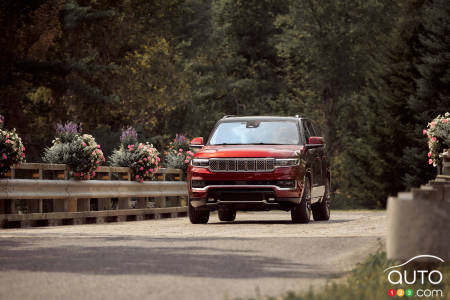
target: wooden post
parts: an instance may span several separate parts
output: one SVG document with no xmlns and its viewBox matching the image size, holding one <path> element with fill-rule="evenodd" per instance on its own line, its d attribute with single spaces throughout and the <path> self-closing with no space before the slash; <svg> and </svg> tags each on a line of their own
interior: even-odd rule
<svg viewBox="0 0 450 300">
<path fill-rule="evenodd" d="M 29 199 L 28 201 L 27 199 L 28 205 L 28 207 L 31 213 L 42 213 L 43 211 L 43 200 L 41 199 Z M 39 170 L 38 168 L 39 174 L 39 180 L 42 180 L 43 178 L 43 170 L 42 165 L 39 165 Z"/>
<path fill-rule="evenodd" d="M 129 209 L 129 204 L 131 200 L 131 198 L 119 198 L 118 201 L 118 209 Z M 128 181 L 131 181 L 131 171 L 128 171 Z"/>
<path fill-rule="evenodd" d="M 99 211 L 106 210 L 110 210 L 112 206 L 111 202 L 111 198 L 100 198 L 98 199 L 97 200 L 97 207 Z M 111 168 L 110 167 L 106 167 L 110 169 L 109 170 L 106 176 L 101 177 L 102 180 L 111 180 L 112 176 Z M 105 168 L 104 166 L 103 168 Z"/>
<path fill-rule="evenodd" d="M 162 196 L 163 197 L 156 197 L 155 200 L 155 207 L 158 208 L 165 208 L 166 206 L 166 197 Z M 166 181 L 166 172 L 164 172 L 163 175 L 163 181 Z"/>
</svg>

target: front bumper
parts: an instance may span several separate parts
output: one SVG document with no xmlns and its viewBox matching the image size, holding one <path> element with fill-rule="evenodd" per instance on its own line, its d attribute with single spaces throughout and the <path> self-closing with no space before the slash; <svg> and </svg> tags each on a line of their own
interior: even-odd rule
<svg viewBox="0 0 450 300">
<path fill-rule="evenodd" d="M 243 173 L 229 172 L 212 172 L 208 169 L 196 167 L 190 167 L 188 174 L 188 184 L 191 203 L 194 207 L 219 205 L 228 204 L 246 204 L 250 205 L 259 203 L 269 206 L 282 203 L 297 203 L 301 197 L 303 186 L 304 173 L 300 167 L 292 167 L 278 168 L 271 172 L 249 172 Z M 282 187 L 275 184 L 280 181 L 295 181 L 294 185 L 290 187 Z M 194 188 L 191 184 L 192 180 L 197 181 L 203 181 L 208 183 L 204 186 Z"/>
</svg>

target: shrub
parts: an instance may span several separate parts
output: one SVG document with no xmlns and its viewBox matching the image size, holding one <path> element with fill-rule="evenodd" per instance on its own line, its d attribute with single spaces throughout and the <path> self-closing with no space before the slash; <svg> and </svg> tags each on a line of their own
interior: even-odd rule
<svg viewBox="0 0 450 300">
<path fill-rule="evenodd" d="M 81 134 L 81 127 L 72 122 L 67 122 L 65 125 L 57 124 L 56 137 L 53 141 L 51 147 L 45 149 L 43 159 L 46 162 L 53 163 L 66 164 L 70 166 L 71 170 L 71 175 L 81 179 L 89 179 L 94 176 L 97 169 L 105 160 L 101 147 L 96 142 L 93 136 L 86 134 Z"/>
<path fill-rule="evenodd" d="M 4 177 L 7 172 L 11 169 L 11 166 L 18 164 L 25 161 L 25 148 L 20 137 L 18 135 L 14 129 L 10 131 L 3 129 L 4 117 L 0 114 L 0 177 Z"/>
<path fill-rule="evenodd" d="M 159 167 L 160 158 L 158 157 L 159 153 L 153 146 L 152 144 L 146 143 L 138 143 L 136 131 L 131 127 L 129 127 L 122 131 L 121 139 L 121 143 L 118 149 L 114 150 L 110 158 L 110 162 L 112 166 L 128 167 L 132 169 L 134 179 L 139 182 L 143 182 L 146 179 L 155 179 L 155 174 Z"/>
<path fill-rule="evenodd" d="M 183 135 L 179 135 L 177 134 L 175 138 L 169 145 L 168 150 L 166 153 L 166 157 L 167 167 L 172 168 L 181 169 L 186 172 L 188 165 L 192 159 L 194 153 L 190 151 L 190 145 L 189 147 L 190 141 Z"/>
<path fill-rule="evenodd" d="M 446 112 L 444 116 L 438 115 L 433 121 L 429 123 L 427 129 L 423 129 L 423 134 L 426 134 L 428 138 L 429 153 L 428 154 L 428 163 L 434 166 L 439 166 L 442 159 L 442 154 L 445 148 L 450 148 L 450 113 Z"/>
</svg>

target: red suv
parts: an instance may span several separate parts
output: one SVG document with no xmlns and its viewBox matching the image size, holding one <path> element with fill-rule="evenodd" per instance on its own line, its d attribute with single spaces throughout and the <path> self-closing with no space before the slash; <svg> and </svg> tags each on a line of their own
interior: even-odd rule
<svg viewBox="0 0 450 300">
<path fill-rule="evenodd" d="M 234 221 L 238 210 L 253 211 L 278 209 L 291 212 L 292 221 L 296 223 L 308 223 L 312 212 L 314 220 L 328 220 L 330 216 L 329 204 L 330 196 L 331 173 L 323 138 L 318 133 L 310 120 L 299 117 L 274 117 L 260 116 L 240 117 L 226 116 L 217 122 L 206 144 L 203 146 L 203 138 L 194 138 L 190 146 L 201 148 L 195 155 L 188 169 L 189 209 L 189 217 L 192 224 L 208 223 L 210 211 L 218 210 L 219 220 L 224 221 Z"/>
</svg>

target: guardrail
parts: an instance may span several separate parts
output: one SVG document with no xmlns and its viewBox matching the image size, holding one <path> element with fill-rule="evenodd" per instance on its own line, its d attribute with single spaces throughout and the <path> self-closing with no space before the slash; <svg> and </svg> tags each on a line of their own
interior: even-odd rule
<svg viewBox="0 0 450 300">
<path fill-rule="evenodd" d="M 54 225 L 96 223 L 164 218 L 186 216 L 186 201 L 187 191 L 186 182 L 182 181 L 183 171 L 178 169 L 158 169 L 157 178 L 164 181 L 147 181 L 140 183 L 131 180 L 131 169 L 122 167 L 100 167 L 93 180 L 80 180 L 68 179 L 69 169 L 67 165 L 28 163 L 12 168 L 9 174 L 10 179 L 0 179 L 0 228 Z M 168 201 L 175 201 L 175 207 L 166 207 Z"/>
<path fill-rule="evenodd" d="M 400 193 L 395 197 L 389 197 L 387 206 L 388 226 L 389 230 L 387 236 L 387 254 L 389 258 L 406 260 L 419 254 L 426 254 L 438 256 L 446 261 L 450 260 L 450 237 L 449 233 L 450 223 L 450 155 L 449 150 L 444 154 L 442 173 L 426 185 L 413 189 L 409 192 Z"/>
</svg>

